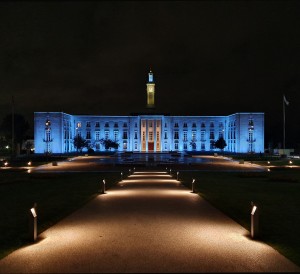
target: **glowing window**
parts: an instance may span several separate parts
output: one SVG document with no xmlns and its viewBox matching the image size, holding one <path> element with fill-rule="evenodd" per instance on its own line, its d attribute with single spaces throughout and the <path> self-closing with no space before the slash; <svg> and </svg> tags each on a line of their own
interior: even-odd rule
<svg viewBox="0 0 300 274">
<path fill-rule="evenodd" d="M 77 128 L 81 128 L 81 122 L 77 122 Z"/>
</svg>

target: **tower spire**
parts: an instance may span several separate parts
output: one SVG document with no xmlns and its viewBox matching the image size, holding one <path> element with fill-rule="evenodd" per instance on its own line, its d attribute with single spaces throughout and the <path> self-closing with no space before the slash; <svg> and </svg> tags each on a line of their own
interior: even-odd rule
<svg viewBox="0 0 300 274">
<path fill-rule="evenodd" d="M 150 67 L 150 70 L 148 74 L 148 83 L 146 84 L 147 88 L 147 108 L 155 108 L 155 85 L 154 80 L 153 73 Z"/>
</svg>

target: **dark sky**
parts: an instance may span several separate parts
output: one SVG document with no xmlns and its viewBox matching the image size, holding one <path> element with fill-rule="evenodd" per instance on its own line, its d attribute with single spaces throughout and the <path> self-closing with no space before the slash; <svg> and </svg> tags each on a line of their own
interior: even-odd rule
<svg viewBox="0 0 300 274">
<path fill-rule="evenodd" d="M 178 115 L 226 115 L 238 112 L 265 112 L 266 148 L 271 141 L 274 145 L 282 141 L 283 125 L 283 112 L 282 99 L 284 93 L 291 104 L 286 108 L 286 145 L 295 147 L 294 143 L 300 143 L 299 119 L 300 115 L 300 60 L 300 1 L 116 1 L 9 1 L 0 3 L 0 119 L 11 111 L 11 96 L 15 97 L 15 112 L 23 114 L 32 125 L 34 111 L 62 111 L 72 114 L 124 115 L 145 110 L 147 74 L 151 66 L 154 73 L 156 85 L 156 111 Z"/>
</svg>

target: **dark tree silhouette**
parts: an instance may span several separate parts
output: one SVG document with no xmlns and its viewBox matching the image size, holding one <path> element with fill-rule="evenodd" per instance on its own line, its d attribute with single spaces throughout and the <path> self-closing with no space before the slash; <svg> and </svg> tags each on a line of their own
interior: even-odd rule
<svg viewBox="0 0 300 274">
<path fill-rule="evenodd" d="M 223 151 L 223 149 L 227 146 L 226 142 L 223 137 L 220 137 L 216 142 L 215 140 L 214 146 L 222 151 Z"/>
<path fill-rule="evenodd" d="M 117 141 L 115 141 L 108 139 L 103 139 L 103 137 L 100 141 L 100 144 L 104 145 L 105 149 L 107 150 L 111 148 L 118 149 L 119 145 Z"/>
<path fill-rule="evenodd" d="M 82 136 L 78 135 L 76 135 L 73 139 L 73 143 L 75 148 L 76 148 L 78 153 L 78 151 L 82 152 L 82 149 L 85 148 L 89 148 L 89 144 L 90 145 L 88 141 L 83 138 Z"/>
<path fill-rule="evenodd" d="M 24 139 L 29 128 L 29 124 L 25 119 L 23 115 L 19 114 L 14 114 L 14 145 L 17 144 L 21 144 Z M 11 143 L 12 139 L 12 114 L 9 114 L 4 117 L 2 122 L 0 126 L 0 131 L 2 136 L 4 136 L 7 141 L 12 145 Z"/>
</svg>

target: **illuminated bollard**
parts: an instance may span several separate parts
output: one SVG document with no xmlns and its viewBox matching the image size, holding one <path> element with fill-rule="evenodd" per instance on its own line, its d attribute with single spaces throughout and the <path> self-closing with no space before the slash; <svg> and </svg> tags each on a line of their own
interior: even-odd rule
<svg viewBox="0 0 300 274">
<path fill-rule="evenodd" d="M 123 179 L 123 172 L 121 172 L 121 182 Z"/>
<path fill-rule="evenodd" d="M 254 240 L 255 237 L 256 239 L 259 234 L 259 212 L 257 207 L 254 203 L 250 203 L 252 204 L 251 217 L 251 236 Z"/>
<path fill-rule="evenodd" d="M 171 176 L 172 169 L 170 169 L 170 174 Z"/>
<path fill-rule="evenodd" d="M 105 179 L 103 179 L 102 184 L 102 194 L 105 194 Z"/>
<path fill-rule="evenodd" d="M 177 172 L 177 182 L 179 179 L 179 172 Z"/>
<path fill-rule="evenodd" d="M 135 166 L 133 169 L 133 174 L 135 171 Z"/>
<path fill-rule="evenodd" d="M 29 210 L 29 240 L 33 242 L 35 242 L 37 238 L 37 216 L 36 209 L 34 207 Z"/>
<path fill-rule="evenodd" d="M 129 169 L 129 175 L 131 175 L 131 169 Z"/>
<path fill-rule="evenodd" d="M 193 179 L 192 184 L 192 193 L 195 193 L 195 187 L 194 189 L 195 179 Z"/>
</svg>

